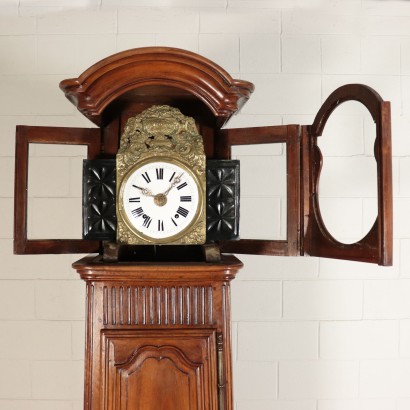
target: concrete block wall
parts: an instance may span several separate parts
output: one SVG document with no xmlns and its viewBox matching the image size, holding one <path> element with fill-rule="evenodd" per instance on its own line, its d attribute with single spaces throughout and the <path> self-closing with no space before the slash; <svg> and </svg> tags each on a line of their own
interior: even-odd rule
<svg viewBox="0 0 410 410">
<path fill-rule="evenodd" d="M 69 126 L 92 126 L 66 99 L 58 87 L 59 80 L 77 76 L 97 60 L 129 48 L 158 45 L 174 46 L 197 52 L 220 64 L 234 77 L 252 81 L 257 89 L 238 117 L 232 118 L 231 127 L 296 123 L 310 124 L 324 99 L 341 84 L 356 82 L 367 83 L 392 103 L 395 250 L 393 267 L 385 268 L 365 264 L 324 259 L 242 256 L 245 266 L 232 285 L 235 410 L 408 410 L 410 406 L 410 63 L 410 2 L 393 0 L 17 0 L 0 2 L 0 410 L 82 410 L 84 321 L 84 286 L 70 266 L 78 255 L 14 256 L 12 252 L 12 233 L 14 162 L 14 136 L 16 124 Z M 365 234 L 375 218 L 375 166 L 372 156 L 374 128 L 366 112 L 353 103 L 339 107 L 320 142 L 326 158 L 321 183 L 321 207 L 329 230 L 347 243 Z M 31 208 L 29 229 L 33 236 L 81 236 L 81 219 L 72 213 L 81 196 L 79 164 L 84 152 L 38 145 L 30 153 L 34 179 L 30 182 Z M 250 236 L 281 237 L 285 231 L 283 193 L 284 171 L 283 147 L 274 146 L 263 151 L 256 147 L 233 152 L 245 166 L 261 176 L 266 168 L 275 176 L 274 183 L 267 189 L 262 178 L 243 180 L 243 204 L 275 210 L 267 216 L 272 225 L 272 232 L 263 224 L 244 223 L 243 230 Z M 46 210 L 46 223 L 36 215 L 52 202 L 58 205 Z M 63 219 L 62 227 L 54 227 L 58 215 Z M 60 171 L 48 172 L 58 162 Z M 44 176 L 51 189 L 45 189 Z"/>
</svg>

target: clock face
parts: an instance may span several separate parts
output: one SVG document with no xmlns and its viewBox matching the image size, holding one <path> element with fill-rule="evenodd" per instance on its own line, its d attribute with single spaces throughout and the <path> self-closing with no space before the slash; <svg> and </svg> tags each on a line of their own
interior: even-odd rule
<svg viewBox="0 0 410 410">
<path fill-rule="evenodd" d="M 201 195 L 195 175 L 184 164 L 174 161 L 160 160 L 162 161 L 151 161 L 140 166 L 134 167 L 125 178 L 120 190 L 120 212 L 127 224 L 136 235 L 148 241 L 156 243 L 165 243 L 170 242 L 181 237 L 184 233 L 196 221 L 200 211 Z"/>
</svg>

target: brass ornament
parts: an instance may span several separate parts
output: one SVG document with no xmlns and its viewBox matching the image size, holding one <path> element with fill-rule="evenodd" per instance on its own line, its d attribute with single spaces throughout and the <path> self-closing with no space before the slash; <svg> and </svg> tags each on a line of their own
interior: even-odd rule
<svg viewBox="0 0 410 410">
<path fill-rule="evenodd" d="M 166 156 L 175 155 L 191 165 L 192 169 L 200 175 L 205 173 L 205 159 L 203 141 L 196 128 L 194 119 L 183 115 L 178 109 L 169 106 L 164 105 L 160 106 L 154 106 L 146 110 L 134 117 L 129 118 L 127 122 L 123 133 L 121 137 L 119 150 L 117 154 L 117 176 L 122 176 L 137 162 L 149 157 L 154 156 L 158 159 L 162 156 Z"/>
<path fill-rule="evenodd" d="M 178 109 L 165 105 L 151 107 L 139 114 L 128 119 L 120 141 L 120 147 L 117 154 L 117 241 L 126 244 L 155 244 L 159 243 L 174 244 L 200 244 L 205 243 L 206 235 L 205 201 L 206 181 L 206 161 L 202 137 L 198 132 L 193 118 L 184 116 Z M 196 216 L 188 228 L 176 235 L 165 240 L 159 240 L 153 241 L 133 230 L 126 221 L 126 217 L 122 212 L 122 187 L 129 174 L 140 164 L 163 160 L 168 161 L 177 165 L 181 165 L 193 174 L 193 178 L 197 181 L 200 203 Z M 153 199 L 156 206 L 165 206 L 167 199 L 166 194 L 156 194 Z"/>
</svg>

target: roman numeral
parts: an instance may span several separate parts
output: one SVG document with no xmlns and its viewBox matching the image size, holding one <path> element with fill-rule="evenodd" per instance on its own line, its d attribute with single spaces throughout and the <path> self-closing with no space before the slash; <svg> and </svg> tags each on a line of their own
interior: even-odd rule
<svg viewBox="0 0 410 410">
<path fill-rule="evenodd" d="M 162 220 L 158 220 L 158 231 L 164 231 L 164 224 Z"/>
<path fill-rule="evenodd" d="M 170 183 L 173 178 L 176 172 L 173 172 L 173 173 L 170 179 L 169 180 Z"/>
<path fill-rule="evenodd" d="M 164 173 L 164 169 L 162 168 L 157 168 L 156 170 L 156 174 L 157 180 L 162 180 L 163 178 Z"/>
<path fill-rule="evenodd" d="M 151 180 L 147 172 L 146 172 L 142 174 L 142 176 L 147 183 L 150 183 L 151 181 Z"/>
<path fill-rule="evenodd" d="M 178 186 L 177 187 L 178 191 L 179 190 L 187 186 L 187 184 L 188 183 L 184 182 Z"/>
<path fill-rule="evenodd" d="M 132 213 L 134 217 L 138 217 L 142 215 L 143 214 L 143 210 L 142 207 L 139 207 L 139 208 L 132 210 L 131 213 Z"/>
<path fill-rule="evenodd" d="M 140 202 L 140 197 L 135 197 L 133 198 L 129 198 L 129 201 L 130 203 L 135 202 Z"/>
<path fill-rule="evenodd" d="M 143 226 L 147 228 L 148 229 L 152 221 L 152 218 L 147 215 L 145 215 L 144 222 L 143 221 Z"/>
<path fill-rule="evenodd" d="M 190 202 L 192 201 L 192 197 L 190 196 L 180 196 L 180 201 L 183 202 Z"/>
<path fill-rule="evenodd" d="M 182 207 L 179 207 L 177 211 L 177 214 L 179 214 L 184 217 L 188 217 L 187 216 L 189 212 L 188 210 Z"/>
</svg>

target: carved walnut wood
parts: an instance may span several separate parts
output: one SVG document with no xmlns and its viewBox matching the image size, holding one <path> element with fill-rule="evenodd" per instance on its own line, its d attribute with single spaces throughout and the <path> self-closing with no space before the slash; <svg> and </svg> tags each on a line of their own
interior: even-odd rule
<svg viewBox="0 0 410 410">
<path fill-rule="evenodd" d="M 253 85 L 246 81 L 233 79 L 228 73 L 215 63 L 201 56 L 191 52 L 179 49 L 163 47 L 149 47 L 129 50 L 115 54 L 97 63 L 85 71 L 77 78 L 64 80 L 60 84 L 60 88 L 65 92 L 66 96 L 85 116 L 98 125 L 102 125 L 101 118 L 103 112 L 111 102 L 132 91 L 145 93 L 149 95 L 161 94 L 161 87 L 170 87 L 194 96 L 201 101 L 210 109 L 214 116 L 220 118 L 220 127 L 246 102 L 253 90 Z"/>
<path fill-rule="evenodd" d="M 230 282 L 243 264 L 233 256 L 223 256 L 221 263 L 165 263 L 161 264 L 143 263 L 123 263 L 107 264 L 102 262 L 101 257 L 89 256 L 73 264 L 87 285 L 87 311 L 84 410 L 155 410 L 159 409 L 176 410 L 233 410 L 230 335 Z"/>
<path fill-rule="evenodd" d="M 104 382 L 102 386 L 102 390 L 106 408 L 114 410 L 127 409 L 145 410 L 172 409 L 182 410 L 201 409 L 217 409 L 218 405 L 216 345 L 215 332 L 209 329 L 199 330 L 175 331 L 163 331 L 159 330 L 119 332 L 113 331 L 102 331 L 102 360 L 103 368 L 102 375 Z"/>
</svg>

